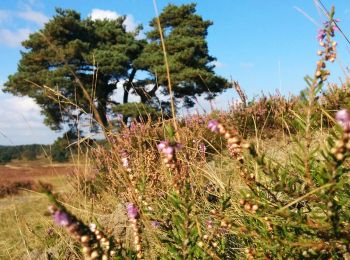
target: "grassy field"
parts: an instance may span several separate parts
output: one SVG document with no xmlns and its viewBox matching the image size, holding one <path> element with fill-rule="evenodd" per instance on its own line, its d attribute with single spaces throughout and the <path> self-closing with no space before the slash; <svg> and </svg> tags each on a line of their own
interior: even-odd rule
<svg viewBox="0 0 350 260">
<path fill-rule="evenodd" d="M 48 204 L 47 197 L 37 192 L 26 190 L 22 190 L 17 194 L 11 195 L 0 199 L 0 259 L 18 259 L 23 256 L 27 259 L 39 259 L 43 257 L 35 254 L 50 244 L 50 225 L 51 227 L 50 217 L 44 215 Z M 33 183 L 40 181 L 51 184 L 57 192 L 66 192 L 70 187 L 67 182 L 68 175 L 73 173 L 73 165 L 69 164 L 49 164 L 44 161 L 39 160 L 37 161 L 15 161 L 7 165 L 0 166 L 0 182 L 1 188 L 16 182 L 28 181 Z"/>
</svg>

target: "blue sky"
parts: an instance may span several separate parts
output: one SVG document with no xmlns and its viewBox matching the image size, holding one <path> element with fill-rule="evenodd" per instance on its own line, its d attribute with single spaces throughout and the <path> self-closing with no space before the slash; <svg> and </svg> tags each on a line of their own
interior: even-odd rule
<svg viewBox="0 0 350 260">
<path fill-rule="evenodd" d="M 217 58 L 216 66 L 216 72 L 229 79 L 231 77 L 239 82 L 250 98 L 263 93 L 273 92 L 277 89 L 285 95 L 296 94 L 305 87 L 303 77 L 314 72 L 318 44 L 316 40 L 317 29 L 325 18 L 312 0 L 271 0 L 267 1 L 255 0 L 246 0 L 242 1 L 224 0 L 215 1 L 207 0 L 197 2 L 197 12 L 205 18 L 213 21 L 214 25 L 209 28 L 208 41 L 210 54 Z M 155 13 L 152 0 L 101 0 L 97 1 L 87 0 L 0 0 L 0 83 L 5 82 L 8 76 L 16 71 L 17 65 L 20 58 L 20 42 L 27 38 L 29 34 L 41 28 L 53 15 L 55 7 L 70 8 L 79 11 L 84 19 L 88 16 L 113 18 L 119 15 L 128 15 L 126 26 L 131 29 L 141 22 L 147 31 L 149 21 L 154 17 Z M 54 132 L 42 124 L 43 118 L 40 114 L 40 108 L 31 100 L 25 97 L 16 97 L 0 92 L 0 144 L 5 145 L 31 143 L 52 143 L 57 136 L 63 134 Z M 337 36 L 339 59 L 330 67 L 332 75 L 329 81 L 339 83 L 339 78 L 345 78 L 341 68 L 349 67 L 350 47 L 343 37 Z M 336 17 L 342 20 L 340 25 L 346 35 L 350 36 L 350 0 L 336 0 L 334 1 L 324 1 L 329 9 L 331 4 L 336 5 Z M 228 91 L 214 102 L 217 108 L 225 108 L 228 103 L 237 98 L 233 91 Z M 197 1 L 176 0 L 172 1 L 158 0 L 157 4 L 160 10 L 169 3 L 183 4 Z M 208 108 L 208 104 L 204 102 L 202 106 Z"/>
</svg>

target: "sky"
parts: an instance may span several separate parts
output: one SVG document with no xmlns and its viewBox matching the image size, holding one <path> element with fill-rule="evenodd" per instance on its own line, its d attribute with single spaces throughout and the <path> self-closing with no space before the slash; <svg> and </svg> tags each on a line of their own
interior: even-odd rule
<svg viewBox="0 0 350 260">
<path fill-rule="evenodd" d="M 215 72 L 225 78 L 237 80 L 250 99 L 262 94 L 275 93 L 276 89 L 284 95 L 297 94 L 306 86 L 303 79 L 307 75 L 313 75 L 318 57 L 316 53 L 319 47 L 316 37 L 318 30 L 325 18 L 313 0 L 246 0 L 242 1 L 228 0 L 204 0 L 198 1 L 176 0 L 170 1 L 158 0 L 157 5 L 160 12 L 169 3 L 180 5 L 197 1 L 197 13 L 214 23 L 209 29 L 207 38 L 210 54 L 217 58 Z M 44 125 L 40 109 L 33 100 L 27 97 L 18 97 L 2 92 L 1 87 L 10 75 L 16 72 L 17 66 L 21 56 L 21 42 L 28 38 L 29 34 L 39 30 L 54 15 L 56 7 L 73 9 L 81 13 L 82 18 L 91 17 L 95 19 L 114 19 L 121 15 L 127 15 L 125 25 L 128 30 L 132 30 L 139 24 L 143 24 L 145 33 L 149 28 L 147 23 L 155 16 L 155 12 L 152 0 L 76 0 L 72 1 L 62 0 L 0 0 L 0 145 L 12 145 L 37 143 L 50 144 L 63 132 L 54 132 Z M 332 74 L 328 82 L 340 83 L 345 77 L 344 73 L 349 65 L 350 57 L 350 44 L 338 34 L 336 40 L 338 44 L 338 58 L 334 65 L 329 67 Z M 345 34 L 350 37 L 350 0 L 323 1 L 329 10 L 332 4 L 337 8 L 335 17 L 341 20 L 339 24 Z M 221 109 L 227 108 L 229 103 L 238 98 L 233 90 L 229 90 L 214 100 L 214 107 Z M 208 110 L 209 106 L 208 102 L 201 100 L 200 108 Z"/>
</svg>

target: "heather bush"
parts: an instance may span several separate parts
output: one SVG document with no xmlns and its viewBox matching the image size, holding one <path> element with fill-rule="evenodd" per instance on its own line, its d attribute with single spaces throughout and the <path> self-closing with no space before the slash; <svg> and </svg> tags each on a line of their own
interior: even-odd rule
<svg viewBox="0 0 350 260">
<path fill-rule="evenodd" d="M 239 106 L 241 107 L 233 106 L 230 110 L 228 116 L 230 121 L 239 128 L 240 133 L 246 137 L 255 135 L 258 130 L 266 138 L 272 137 L 277 132 L 295 133 L 295 129 L 293 127 L 293 121 L 295 118 L 293 111 L 298 110 L 300 100 L 296 95 L 289 98 L 286 98 L 277 92 L 276 94 L 267 96 L 264 95 L 256 100 L 254 99 L 245 106 Z"/>
</svg>

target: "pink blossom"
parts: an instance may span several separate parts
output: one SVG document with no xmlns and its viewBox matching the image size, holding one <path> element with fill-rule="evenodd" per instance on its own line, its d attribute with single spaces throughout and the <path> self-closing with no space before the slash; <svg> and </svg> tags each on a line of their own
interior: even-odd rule
<svg viewBox="0 0 350 260">
<path fill-rule="evenodd" d="M 137 207 L 132 203 L 128 203 L 127 206 L 127 212 L 129 219 L 134 219 L 138 218 L 139 215 Z"/>
<path fill-rule="evenodd" d="M 325 37 L 326 35 L 326 30 L 322 28 L 318 30 L 318 33 L 317 38 L 320 43 L 321 40 L 322 42 Z"/>
<path fill-rule="evenodd" d="M 208 123 L 208 128 L 213 132 L 219 132 L 219 128 L 218 127 L 219 123 L 218 120 L 210 120 Z"/>
<path fill-rule="evenodd" d="M 165 149 L 169 144 L 167 141 L 161 141 L 157 146 L 158 150 L 161 151 Z"/>
<path fill-rule="evenodd" d="M 162 150 L 162 152 L 166 155 L 173 155 L 175 150 L 174 147 L 170 146 L 167 147 Z"/>
<path fill-rule="evenodd" d="M 346 109 L 341 109 L 343 110 L 339 110 L 336 114 L 336 119 L 338 123 L 342 126 L 344 130 L 347 129 L 349 129 L 350 125 L 350 118 L 349 111 Z"/>
<path fill-rule="evenodd" d="M 63 226 L 65 227 L 70 225 L 72 221 L 71 220 L 71 219 L 67 213 L 62 211 L 56 210 L 53 216 L 54 220 L 57 225 Z"/>
</svg>

